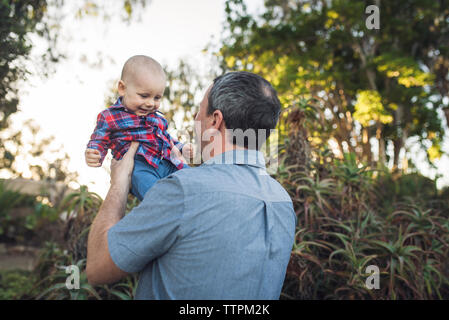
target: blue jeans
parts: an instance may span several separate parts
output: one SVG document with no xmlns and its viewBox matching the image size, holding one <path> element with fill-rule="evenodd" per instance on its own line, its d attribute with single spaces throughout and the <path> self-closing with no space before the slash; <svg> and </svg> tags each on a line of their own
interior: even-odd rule
<svg viewBox="0 0 449 320">
<path fill-rule="evenodd" d="M 134 167 L 132 175 L 132 179 L 131 184 L 132 184 L 131 193 L 135 196 L 141 201 L 145 195 L 148 190 L 159 180 L 165 177 L 178 170 L 171 162 L 164 159 L 161 161 L 158 168 L 155 168 L 148 163 L 143 156 L 137 154 L 134 158 Z"/>
</svg>

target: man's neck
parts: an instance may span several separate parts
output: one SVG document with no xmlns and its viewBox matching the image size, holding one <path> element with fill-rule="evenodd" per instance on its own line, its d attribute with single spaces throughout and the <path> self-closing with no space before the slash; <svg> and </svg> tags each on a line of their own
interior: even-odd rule
<svg viewBox="0 0 449 320">
<path fill-rule="evenodd" d="M 212 142 L 209 144 L 205 146 L 203 154 L 203 160 L 204 162 L 228 151 L 239 150 L 246 150 L 246 148 L 239 146 L 233 144 L 229 142 L 220 141 L 220 144 Z"/>
</svg>

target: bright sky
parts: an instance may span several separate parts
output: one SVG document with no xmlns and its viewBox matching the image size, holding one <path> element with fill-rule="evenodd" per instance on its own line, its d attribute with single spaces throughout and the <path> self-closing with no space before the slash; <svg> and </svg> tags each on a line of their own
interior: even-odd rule
<svg viewBox="0 0 449 320">
<path fill-rule="evenodd" d="M 129 25 L 116 18 L 107 23 L 101 18 L 88 17 L 81 20 L 75 19 L 73 13 L 62 21 L 61 36 L 61 47 L 69 57 L 56 65 L 57 71 L 47 79 L 34 77 L 22 87 L 20 111 L 12 116 L 13 127 L 18 129 L 25 120 L 32 119 L 42 128 L 42 135 L 55 136 L 55 145 L 61 145 L 70 158 L 69 169 L 79 173 L 79 183 L 88 185 L 90 189 L 105 197 L 109 184 L 108 161 L 106 160 L 102 168 L 89 168 L 84 161 L 84 150 L 95 125 L 97 115 L 104 107 L 105 96 L 111 87 L 111 81 L 118 79 L 124 62 L 131 56 L 137 54 L 146 54 L 171 67 L 175 67 L 180 58 L 187 58 L 194 65 L 207 69 L 207 61 L 201 52 L 213 36 L 215 40 L 220 38 L 224 16 L 224 0 L 153 0 L 151 4 L 145 8 L 141 15 L 142 21 L 135 21 Z M 449 172 L 449 159 L 446 157 L 437 164 L 442 172 Z M 252 0 L 247 2 L 251 11 L 256 10 L 263 0 Z M 103 63 L 102 67 L 90 66 L 98 61 L 98 57 L 102 57 Z M 121 1 L 108 1 L 108 4 L 121 5 Z M 89 63 L 79 61 L 84 54 Z M 445 184 L 449 184 L 449 177 L 446 173 Z M 449 146 L 446 139 L 445 151 L 449 151 Z"/>
</svg>

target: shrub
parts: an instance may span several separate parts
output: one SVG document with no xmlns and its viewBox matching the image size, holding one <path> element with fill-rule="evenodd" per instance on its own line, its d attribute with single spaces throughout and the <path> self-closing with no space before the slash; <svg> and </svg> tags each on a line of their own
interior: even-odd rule
<svg viewBox="0 0 449 320">
<path fill-rule="evenodd" d="M 449 271 L 448 267 L 449 239 L 448 200 L 438 198 L 434 181 L 416 174 L 394 175 L 384 168 L 373 170 L 356 160 L 355 154 L 345 154 L 342 159 L 336 159 L 325 147 L 311 148 L 311 155 L 298 159 L 298 164 L 290 157 L 283 155 L 282 164 L 276 177 L 290 194 L 298 217 L 297 230 L 281 298 L 286 299 L 449 299 Z M 365 282 L 370 274 L 366 270 L 370 264 L 379 267 L 380 289 L 368 289 Z M 297 139 L 304 139 L 305 135 L 290 134 L 284 149 L 291 149 L 299 143 Z M 291 117 L 285 121 L 300 121 Z M 309 159 L 307 164 L 302 159 Z"/>
<path fill-rule="evenodd" d="M 6 189 L 3 182 L 0 182 L 0 241 L 12 243 L 20 243 L 38 245 L 46 241 L 57 237 L 58 232 L 53 233 L 51 227 L 56 224 L 59 216 L 57 210 L 50 205 L 44 204 L 35 196 L 28 195 Z"/>
<path fill-rule="evenodd" d="M 111 285 L 91 286 L 87 281 L 85 270 L 87 254 L 87 238 L 91 224 L 102 203 L 101 197 L 95 193 L 88 191 L 87 186 L 81 186 L 80 189 L 68 195 L 61 203 L 58 209 L 59 213 L 64 215 L 66 219 L 63 228 L 65 232 L 65 237 L 61 244 L 53 242 L 47 242 L 40 252 L 39 260 L 34 271 L 37 279 L 29 295 L 21 298 L 56 300 L 68 299 L 72 300 L 113 299 L 128 300 L 134 297 L 137 284 L 137 274 L 133 274 Z M 80 289 L 69 290 L 66 286 L 66 280 L 69 275 L 66 271 L 66 266 L 77 265 L 80 271 Z M 127 213 L 139 203 L 136 198 L 128 196 Z"/>
<path fill-rule="evenodd" d="M 4 270 L 0 272 L 0 300 L 21 299 L 25 295 L 31 291 L 33 283 L 33 275 L 30 271 L 14 270 Z"/>
</svg>

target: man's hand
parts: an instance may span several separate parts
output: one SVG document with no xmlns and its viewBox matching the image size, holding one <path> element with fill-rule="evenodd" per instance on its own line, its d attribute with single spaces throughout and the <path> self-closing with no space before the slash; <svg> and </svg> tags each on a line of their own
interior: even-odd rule
<svg viewBox="0 0 449 320">
<path fill-rule="evenodd" d="M 138 142 L 133 141 L 130 146 L 128 150 L 121 160 L 112 159 L 111 164 L 111 187 L 114 186 L 126 187 L 128 191 L 131 183 L 131 178 L 134 165 L 134 157 L 139 145 Z"/>
<path fill-rule="evenodd" d="M 181 153 L 181 151 L 172 143 L 174 142 L 170 142 L 171 146 L 171 151 L 170 155 L 171 159 L 173 157 L 178 159 L 185 163 L 187 163 L 187 162 Z"/>
<path fill-rule="evenodd" d="M 89 148 L 85 150 L 85 156 L 86 164 L 91 167 L 100 167 L 101 165 L 100 160 L 101 158 L 100 153 L 98 150 Z"/>
</svg>

